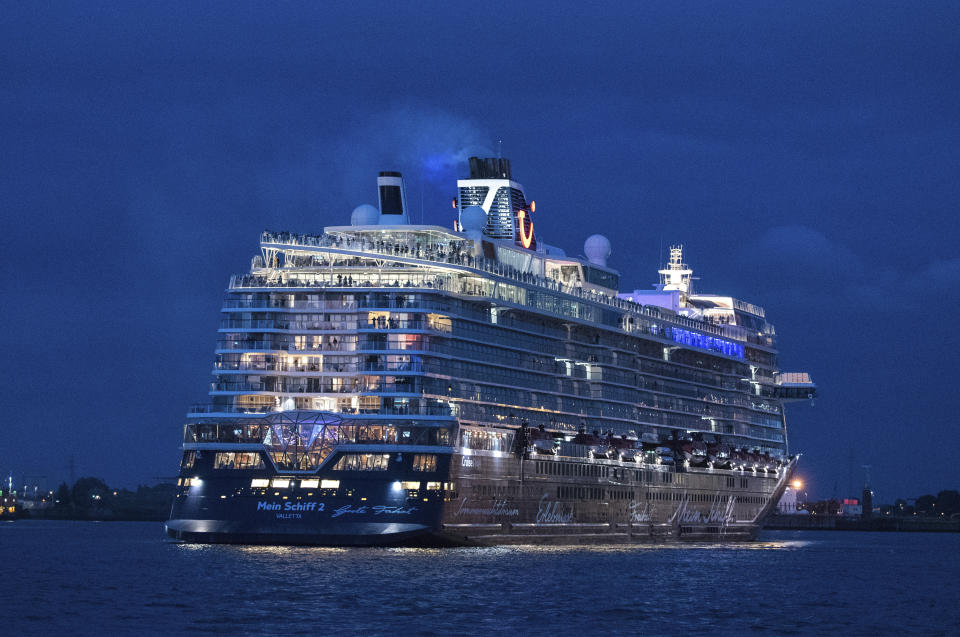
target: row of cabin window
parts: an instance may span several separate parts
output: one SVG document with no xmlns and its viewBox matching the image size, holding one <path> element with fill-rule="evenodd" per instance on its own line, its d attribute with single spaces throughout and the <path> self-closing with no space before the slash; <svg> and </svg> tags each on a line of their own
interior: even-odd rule
<svg viewBox="0 0 960 637">
<path fill-rule="evenodd" d="M 537 463 L 537 472 L 552 475 L 582 476 L 603 477 L 609 477 L 609 467 L 598 465 L 590 465 L 578 463 L 556 462 L 541 461 Z"/>
<path fill-rule="evenodd" d="M 482 484 L 471 485 L 472 495 L 475 497 L 499 497 L 512 496 L 516 497 L 527 496 L 537 496 L 543 493 L 540 487 L 526 487 Z"/>
<path fill-rule="evenodd" d="M 388 469 L 390 454 L 351 454 L 343 454 L 333 467 L 333 471 L 384 471 Z M 433 454 L 414 454 L 412 467 L 414 471 L 425 472 L 435 472 L 437 468 L 437 456 Z"/>
<path fill-rule="evenodd" d="M 506 452 L 511 450 L 513 439 L 513 433 L 494 431 L 482 431 L 465 429 L 461 431 L 461 447 L 477 450 L 496 451 Z"/>
<path fill-rule="evenodd" d="M 264 467 L 262 456 L 256 452 L 216 452 L 214 459 L 214 469 L 235 469 L 239 470 L 254 469 L 260 469 Z M 181 464 L 181 469 L 191 469 L 195 465 L 196 457 L 196 451 L 191 450 L 184 452 Z"/>
<path fill-rule="evenodd" d="M 261 454 L 254 452 L 219 452 L 215 454 L 214 465 L 214 469 L 235 469 L 239 470 L 250 469 L 263 469 L 264 463 Z"/>
<path fill-rule="evenodd" d="M 610 477 L 610 468 L 602 465 L 588 465 L 575 463 L 541 461 L 537 465 L 537 472 L 550 475 Z M 618 479 L 625 479 L 627 471 L 632 471 L 636 481 L 640 482 L 644 481 L 651 482 L 655 481 L 654 474 L 659 473 L 661 483 L 674 483 L 675 474 L 668 472 L 659 472 L 639 470 L 631 470 L 623 469 Z M 613 478 L 618 478 L 616 467 Z M 677 483 L 683 482 L 678 478 Z"/>
<path fill-rule="evenodd" d="M 726 484 L 728 488 L 734 488 L 736 485 L 736 478 L 732 477 L 726 477 Z M 748 479 L 744 478 L 739 479 L 740 484 L 739 486 L 744 489 L 748 488 Z"/>
<path fill-rule="evenodd" d="M 561 486 L 557 488 L 557 495 L 558 499 L 586 499 L 605 500 L 605 489 L 594 487 L 583 487 Z"/>
<path fill-rule="evenodd" d="M 332 470 L 383 471 L 388 468 L 390 454 L 344 454 L 338 461 Z M 214 460 L 214 469 L 230 469 L 243 470 L 264 468 L 263 457 L 257 452 L 216 452 Z M 432 472 L 437 471 L 437 456 L 433 454 L 414 454 L 413 471 Z M 185 451 L 181 461 L 181 469 L 191 469 L 195 465 L 196 457 L 196 450 Z"/>
</svg>

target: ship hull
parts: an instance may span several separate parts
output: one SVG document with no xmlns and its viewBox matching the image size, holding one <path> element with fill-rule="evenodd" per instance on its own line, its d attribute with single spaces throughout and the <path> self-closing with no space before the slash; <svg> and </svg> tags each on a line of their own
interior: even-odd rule
<svg viewBox="0 0 960 637">
<path fill-rule="evenodd" d="M 194 477 L 176 498 L 166 529 L 168 537 L 182 542 L 287 545 L 346 546 L 445 546 L 519 544 L 569 545 L 694 542 L 732 542 L 754 540 L 794 470 L 795 460 L 775 474 L 701 469 L 676 470 L 631 463 L 555 457 L 522 461 L 511 454 L 454 454 L 444 455 L 438 473 L 429 482 L 401 467 L 375 475 L 329 475 L 339 483 L 336 489 L 300 488 L 294 478 L 285 488 L 249 489 L 250 477 Z"/>
</svg>

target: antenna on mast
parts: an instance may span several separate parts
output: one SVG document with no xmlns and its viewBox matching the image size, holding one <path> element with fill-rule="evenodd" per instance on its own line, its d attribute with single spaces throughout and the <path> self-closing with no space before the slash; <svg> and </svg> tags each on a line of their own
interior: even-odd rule
<svg viewBox="0 0 960 637">
<path fill-rule="evenodd" d="M 678 290 L 685 294 L 689 294 L 693 291 L 691 286 L 692 272 L 688 265 L 683 262 L 683 250 L 682 245 L 669 246 L 670 256 L 669 261 L 665 267 L 658 272 L 661 276 L 660 289 L 667 291 Z"/>
</svg>

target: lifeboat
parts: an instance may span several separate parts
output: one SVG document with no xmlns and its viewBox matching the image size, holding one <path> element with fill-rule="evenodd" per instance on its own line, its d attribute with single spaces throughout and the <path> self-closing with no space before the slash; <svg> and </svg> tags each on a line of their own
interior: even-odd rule
<svg viewBox="0 0 960 637">
<path fill-rule="evenodd" d="M 712 444 L 708 446 L 708 460 L 715 468 L 730 469 L 732 465 L 731 458 L 732 451 L 729 446 L 722 444 Z"/>
<path fill-rule="evenodd" d="M 591 458 L 606 459 L 613 458 L 619 456 L 615 449 L 610 443 L 610 436 L 601 436 L 598 431 L 594 431 L 593 434 L 589 434 L 581 432 L 574 438 L 574 443 L 588 446 Z"/>
<path fill-rule="evenodd" d="M 631 449 L 635 447 L 636 440 L 630 439 L 625 435 L 622 435 L 618 437 L 610 435 L 607 439 L 608 445 L 616 449 L 621 450 Z"/>
<path fill-rule="evenodd" d="M 617 437 L 610 435 L 607 440 L 607 445 L 616 452 L 614 457 L 618 457 L 622 461 L 635 462 L 642 449 L 641 443 L 637 440 L 624 435 Z"/>
<path fill-rule="evenodd" d="M 662 446 L 658 437 L 654 434 L 648 433 L 641 434 L 641 439 L 637 445 L 640 451 L 639 459 L 644 463 L 653 465 L 660 464 L 660 455 L 659 450 Z"/>
<path fill-rule="evenodd" d="M 582 431 L 576 435 L 573 441 L 574 443 L 591 447 L 599 445 L 602 440 L 599 435 L 599 432 L 594 432 L 593 434 L 589 434 Z"/>
<path fill-rule="evenodd" d="M 542 426 L 538 429 L 529 432 L 530 448 L 536 453 L 542 455 L 557 455 L 559 452 L 560 444 L 558 439 L 551 433 L 546 432 Z"/>
<path fill-rule="evenodd" d="M 691 466 L 701 467 L 707 465 L 708 461 L 708 451 L 706 443 L 702 442 L 693 442 L 690 450 L 690 454 L 687 458 Z"/>
<path fill-rule="evenodd" d="M 733 469 L 741 469 L 746 468 L 747 460 L 743 451 L 738 448 L 733 448 L 730 453 L 730 467 Z"/>
<path fill-rule="evenodd" d="M 658 460 L 658 464 L 669 465 L 675 464 L 673 453 L 673 450 L 665 446 L 658 446 L 655 450 Z"/>
<path fill-rule="evenodd" d="M 539 439 L 532 442 L 532 448 L 538 455 L 557 455 L 560 444 L 551 439 Z"/>
<path fill-rule="evenodd" d="M 605 445 L 599 445 L 590 449 L 591 457 L 598 459 L 611 459 L 619 456 L 615 449 Z"/>
</svg>

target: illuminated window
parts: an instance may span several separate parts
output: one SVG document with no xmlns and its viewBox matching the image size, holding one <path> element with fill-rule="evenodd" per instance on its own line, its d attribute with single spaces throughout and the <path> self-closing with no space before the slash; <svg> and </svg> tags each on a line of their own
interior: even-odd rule
<svg viewBox="0 0 960 637">
<path fill-rule="evenodd" d="M 358 400 L 357 407 L 360 413 L 378 413 L 381 407 L 381 396 L 360 396 Z"/>
<path fill-rule="evenodd" d="M 325 489 L 338 489 L 340 485 L 340 480 L 335 480 L 325 479 L 320 482 L 320 488 Z"/>
<path fill-rule="evenodd" d="M 215 454 L 214 465 L 214 469 L 223 469 L 227 468 L 232 469 L 233 467 L 235 457 L 235 453 L 229 452 L 219 452 Z"/>
<path fill-rule="evenodd" d="M 461 446 L 467 448 L 479 450 L 500 451 L 509 451 L 512 444 L 512 435 L 504 432 L 493 432 L 470 430 L 461 430 Z"/>
<path fill-rule="evenodd" d="M 427 482 L 426 490 L 431 491 L 437 491 L 441 490 L 441 483 L 439 482 Z"/>
<path fill-rule="evenodd" d="M 193 467 L 195 462 L 196 456 L 196 452 L 192 450 L 183 452 L 181 464 L 181 469 L 189 469 Z"/>
<path fill-rule="evenodd" d="M 264 467 L 262 456 L 256 452 L 241 452 L 237 453 L 231 452 L 219 452 L 215 454 L 214 465 L 215 469 L 259 469 Z"/>
<path fill-rule="evenodd" d="M 258 469 L 263 468 L 264 465 L 262 457 L 258 452 L 243 452 L 238 454 L 237 452 L 234 467 L 236 469 Z"/>
<path fill-rule="evenodd" d="M 269 486 L 269 479 L 253 479 L 251 482 L 251 488 L 265 488 Z"/>
<path fill-rule="evenodd" d="M 433 454 L 414 454 L 413 469 L 415 471 L 428 472 L 435 472 L 437 469 L 437 456 Z"/>
<path fill-rule="evenodd" d="M 390 454 L 345 454 L 338 459 L 332 470 L 336 471 L 385 471 L 388 467 Z"/>
<path fill-rule="evenodd" d="M 271 486 L 278 488 L 288 488 L 291 480 L 283 478 L 272 479 Z"/>
<path fill-rule="evenodd" d="M 300 480 L 300 488 L 317 488 L 319 485 L 319 479 L 310 479 L 308 480 Z"/>
<path fill-rule="evenodd" d="M 403 481 L 400 483 L 401 489 L 412 490 L 418 490 L 420 487 L 420 481 Z"/>
</svg>

